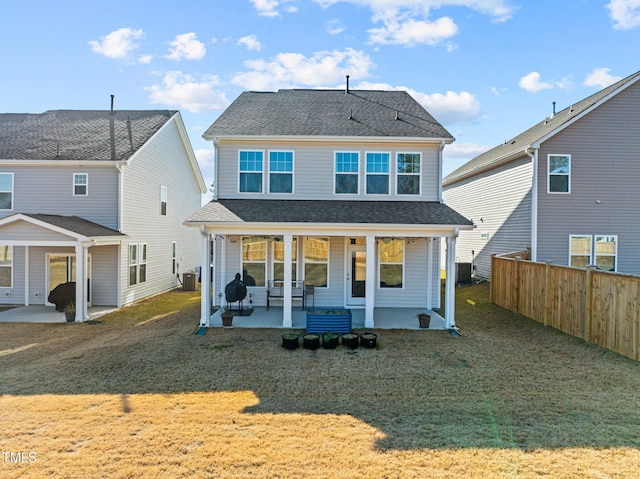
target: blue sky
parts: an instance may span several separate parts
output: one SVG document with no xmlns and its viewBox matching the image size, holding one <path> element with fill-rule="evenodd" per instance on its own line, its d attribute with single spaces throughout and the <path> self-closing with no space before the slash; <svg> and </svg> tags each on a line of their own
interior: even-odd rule
<svg viewBox="0 0 640 479">
<path fill-rule="evenodd" d="M 111 93 L 115 95 L 115 109 L 180 109 L 207 183 L 211 184 L 213 149 L 200 135 L 243 90 L 274 91 L 281 88 L 344 88 L 345 75 L 351 75 L 350 88 L 406 89 L 452 133 L 457 140 L 445 149 L 445 175 L 476 155 L 512 137 L 551 114 L 553 100 L 559 110 L 640 69 L 640 0 L 157 0 L 153 1 L 131 0 L 1 0 L 0 37 L 3 65 L 0 75 L 2 88 L 0 112 L 38 113 L 53 109 L 109 109 Z"/>
</svg>

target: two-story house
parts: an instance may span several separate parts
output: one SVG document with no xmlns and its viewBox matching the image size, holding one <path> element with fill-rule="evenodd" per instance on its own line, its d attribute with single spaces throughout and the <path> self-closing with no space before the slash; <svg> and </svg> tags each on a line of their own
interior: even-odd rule
<svg viewBox="0 0 640 479">
<path fill-rule="evenodd" d="M 60 283 L 75 282 L 76 321 L 86 320 L 89 306 L 120 306 L 177 287 L 180 273 L 198 268 L 200 264 L 200 234 L 184 225 L 184 219 L 199 208 L 206 188 L 179 112 L 173 111 L 116 111 L 112 109 L 104 111 L 57 110 L 36 114 L 0 114 L 0 304 L 48 305 L 49 293 Z"/>
<path fill-rule="evenodd" d="M 211 303 L 224 305 L 224 286 L 240 272 L 255 306 L 265 305 L 270 281 L 283 280 L 284 290 L 282 327 L 292 327 L 292 285 L 314 286 L 314 306 L 364 308 L 366 328 L 375 326 L 375 307 L 434 309 L 440 306 L 440 240 L 445 237 L 448 247 L 447 270 L 453 272 L 457 232 L 473 227 L 471 223 L 441 201 L 442 150 L 454 138 L 405 91 L 357 91 L 347 90 L 281 90 L 277 92 L 243 92 L 203 135 L 213 142 L 215 154 L 214 199 L 186 221 L 189 226 L 199 227 L 203 235 L 203 264 L 211 264 L 202 279 L 202 326 L 211 326 Z M 453 275 L 447 276 L 445 318 L 447 327 L 454 326 L 454 298 Z"/>
<path fill-rule="evenodd" d="M 580 267 L 593 265 L 602 270 L 640 274 L 640 218 L 636 212 L 635 200 L 640 200 L 640 71 L 556 113 L 554 104 L 551 115 L 517 136 L 473 159 L 446 177 L 443 182 L 444 200 L 476 223 L 478 229 L 460 234 L 457 252 L 460 261 L 474 263 L 477 277 L 490 278 L 490 255 L 531 249 L 531 260 Z"/>
</svg>

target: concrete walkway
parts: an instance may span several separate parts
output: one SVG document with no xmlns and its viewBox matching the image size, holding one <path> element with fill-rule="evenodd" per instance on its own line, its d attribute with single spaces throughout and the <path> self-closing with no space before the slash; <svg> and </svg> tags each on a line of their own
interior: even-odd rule
<svg viewBox="0 0 640 479">
<path fill-rule="evenodd" d="M 66 321 L 64 313 L 56 311 L 53 306 L 35 305 L 29 306 L 17 306 L 4 311 L 0 311 L 0 323 L 5 322 L 47 323 L 65 323 Z M 88 308 L 89 319 L 94 319 L 117 309 L 116 307 L 97 306 Z"/>
</svg>

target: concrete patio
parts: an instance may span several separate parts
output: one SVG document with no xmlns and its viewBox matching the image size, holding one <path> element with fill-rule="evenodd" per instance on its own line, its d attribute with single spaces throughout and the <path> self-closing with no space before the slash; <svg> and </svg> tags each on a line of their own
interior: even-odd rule
<svg viewBox="0 0 640 479">
<path fill-rule="evenodd" d="M 56 311 L 54 306 L 34 305 L 28 306 L 17 306 L 0 312 L 0 323 L 5 322 L 51 323 L 65 323 L 65 313 Z M 116 309 L 115 307 L 105 306 L 93 306 L 88 308 L 89 319 L 95 319 Z"/>
<path fill-rule="evenodd" d="M 426 310 L 418 308 L 401 308 L 377 307 L 374 311 L 374 329 L 398 329 L 415 330 L 424 329 L 419 327 L 418 314 Z M 283 316 L 283 311 L 281 307 L 271 307 L 268 312 L 265 307 L 255 307 L 253 313 L 249 316 L 242 316 L 234 315 L 232 327 L 245 328 L 282 328 Z M 295 306 L 292 310 L 292 329 L 306 329 L 306 311 Z M 365 309 L 351 309 L 352 315 L 352 329 L 365 329 Z M 426 312 L 431 315 L 430 327 L 427 329 L 438 330 L 445 329 L 445 319 L 435 312 L 427 310 Z M 211 327 L 222 327 L 220 315 L 221 311 L 217 310 L 211 317 Z"/>
</svg>

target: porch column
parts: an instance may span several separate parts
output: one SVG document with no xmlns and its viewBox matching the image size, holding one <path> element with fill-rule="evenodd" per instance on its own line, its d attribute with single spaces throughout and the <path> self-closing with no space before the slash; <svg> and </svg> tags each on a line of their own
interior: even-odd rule
<svg viewBox="0 0 640 479">
<path fill-rule="evenodd" d="M 430 237 L 426 238 L 427 242 L 427 284 L 426 309 L 431 310 L 433 307 L 433 291 L 434 277 L 433 268 L 434 264 L 433 257 L 433 238 Z"/>
<path fill-rule="evenodd" d="M 25 306 L 30 306 L 30 290 L 29 286 L 30 280 L 30 274 L 29 272 L 30 268 L 29 263 L 30 265 L 30 255 L 29 246 L 24 246 L 25 256 L 25 295 L 24 300 Z"/>
<path fill-rule="evenodd" d="M 446 242 L 446 271 L 445 294 L 445 327 L 449 329 L 455 326 L 455 277 L 456 273 L 455 264 L 455 253 L 456 237 L 447 237 Z"/>
<path fill-rule="evenodd" d="M 76 265 L 76 292 L 75 296 L 76 300 L 76 313 L 75 322 L 81 322 L 84 320 L 86 311 L 85 282 L 86 258 L 84 245 L 79 243 L 75 245 Z"/>
<path fill-rule="evenodd" d="M 220 274 L 220 286 L 219 297 L 220 307 L 226 306 L 224 295 L 224 288 L 227 283 L 226 280 L 226 251 L 227 235 L 221 235 L 221 251 Z M 242 249 L 240 254 L 242 255 Z"/>
<path fill-rule="evenodd" d="M 375 294 L 375 267 L 376 263 L 375 254 L 375 236 L 366 235 L 366 262 L 365 267 L 366 271 L 365 284 L 365 327 L 370 328 L 374 328 L 374 316 Z"/>
<path fill-rule="evenodd" d="M 210 236 L 206 231 L 202 230 L 202 257 L 201 286 L 201 315 L 200 326 L 206 327 L 210 326 L 211 306 L 211 299 L 210 262 Z"/>
<path fill-rule="evenodd" d="M 292 328 L 292 258 L 292 234 L 288 234 L 283 236 L 284 246 L 284 269 L 283 314 L 283 327 L 288 328 Z"/>
</svg>

